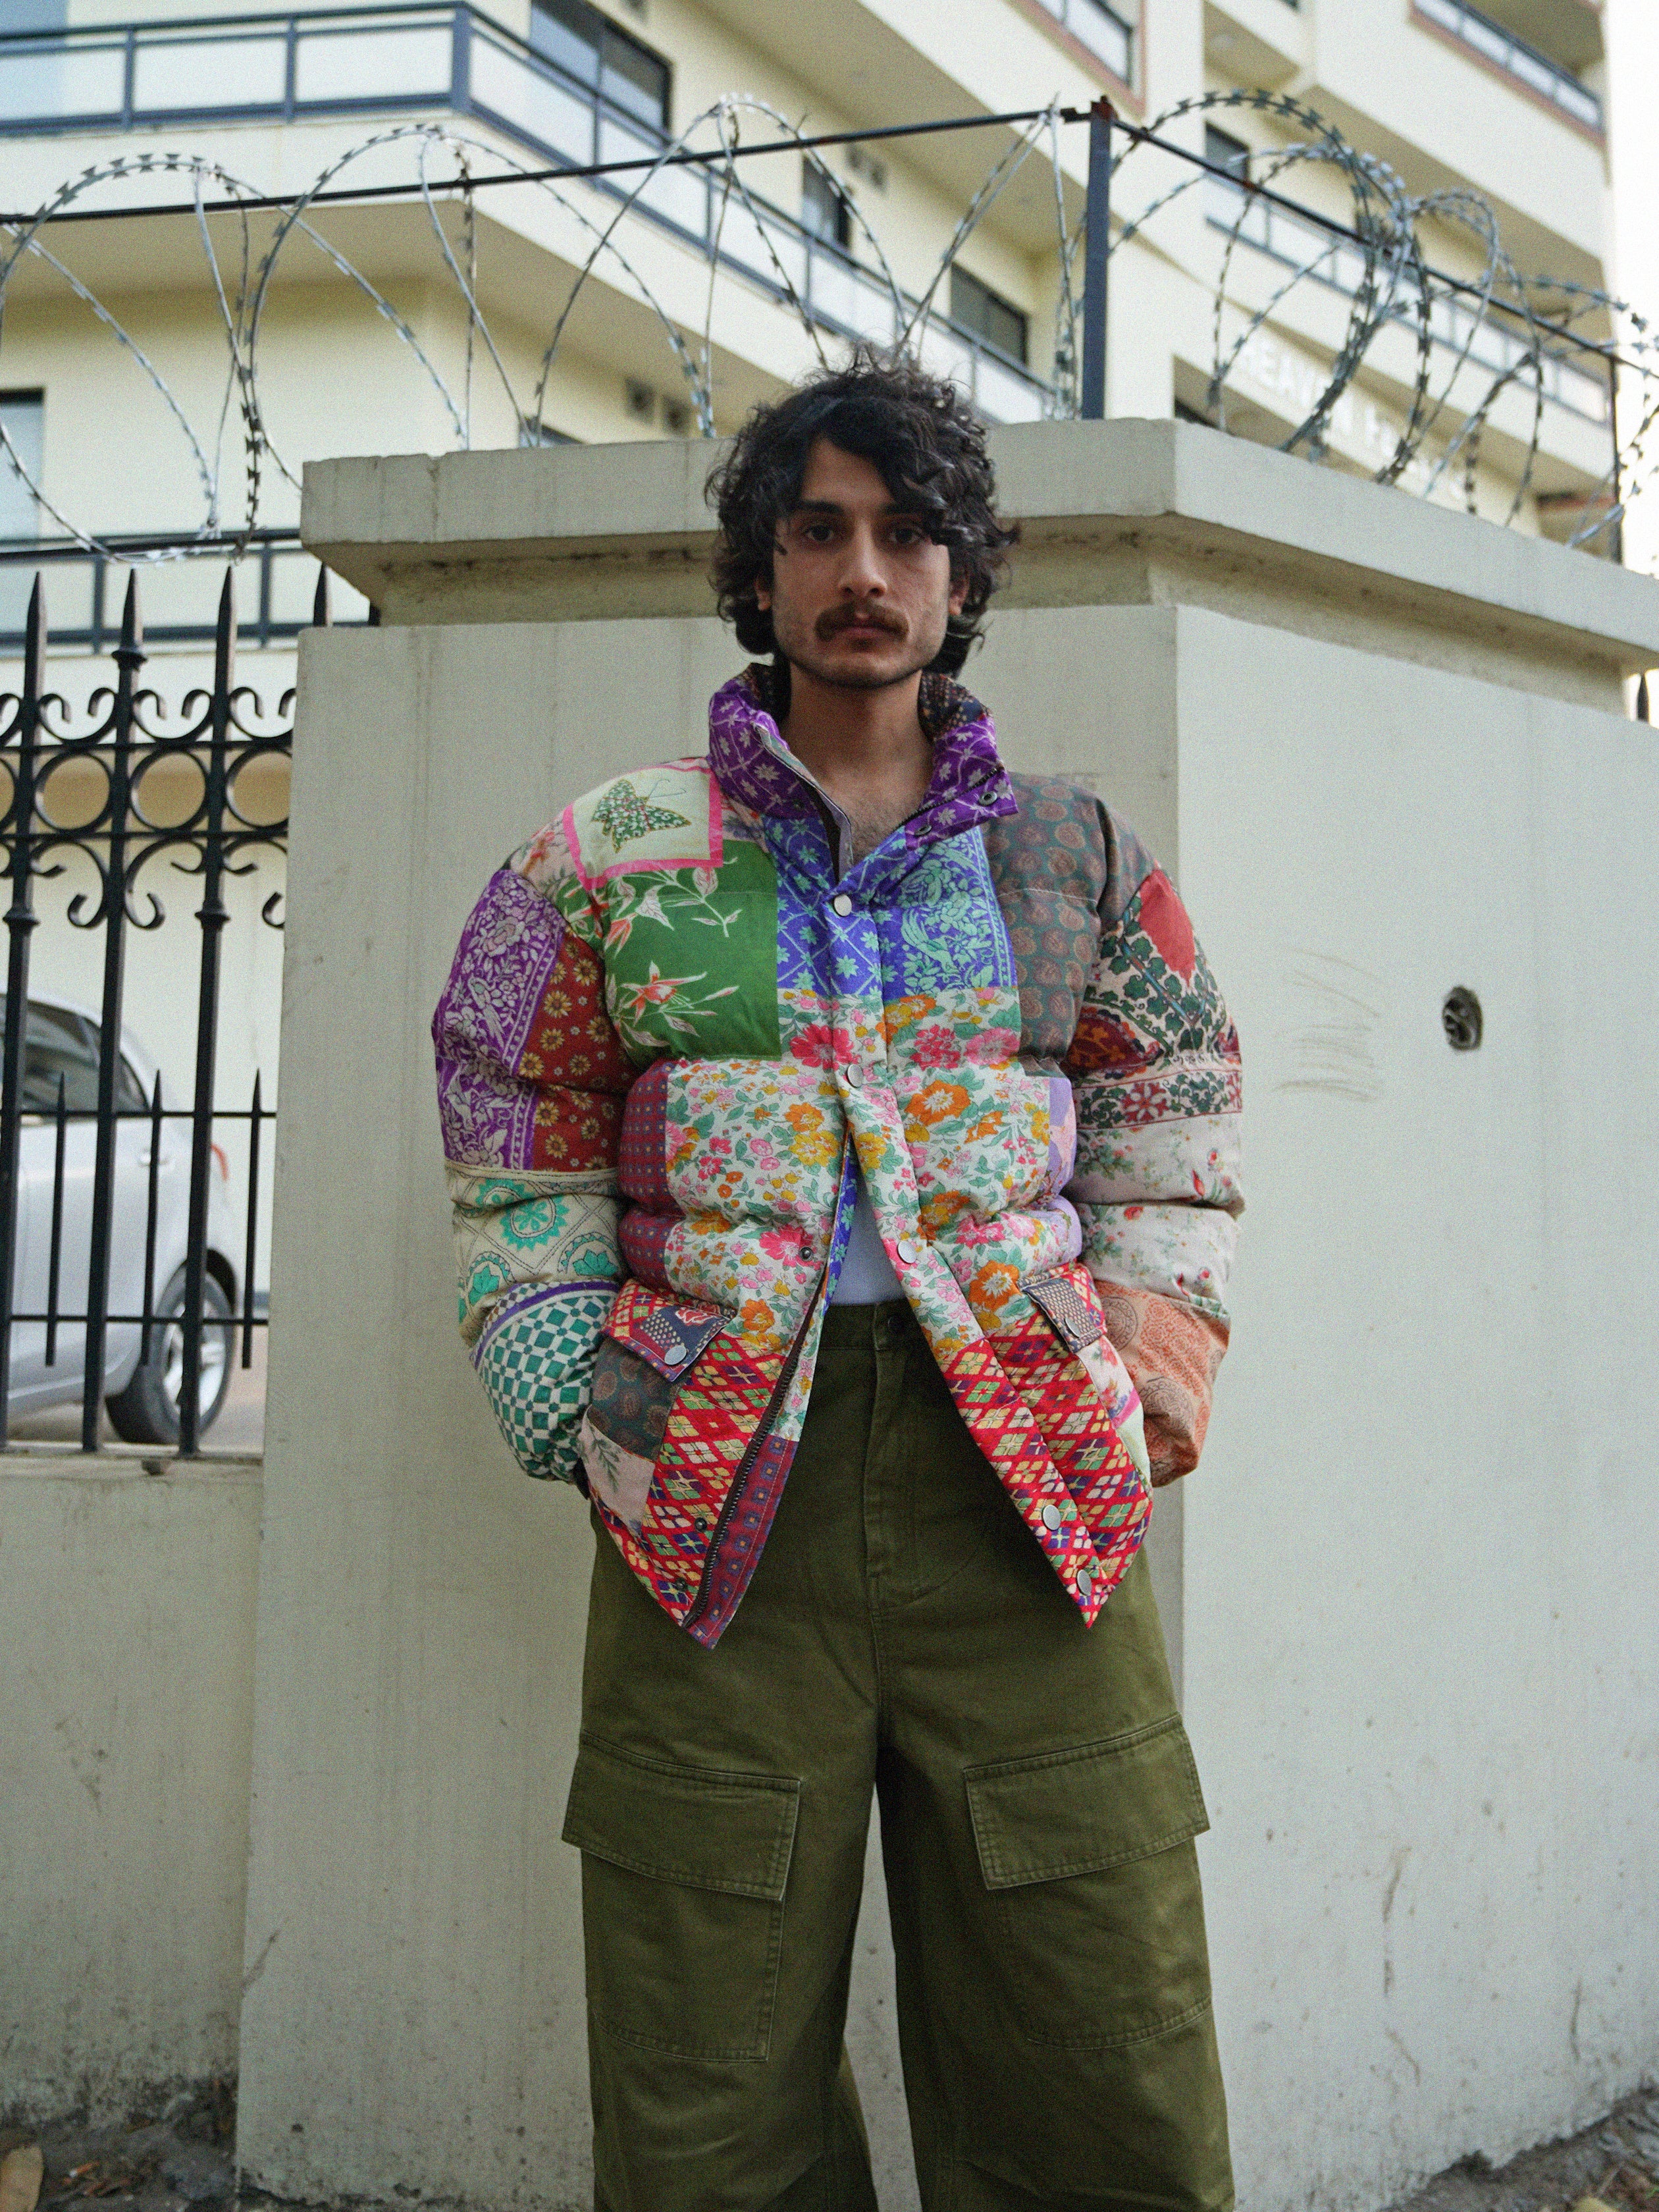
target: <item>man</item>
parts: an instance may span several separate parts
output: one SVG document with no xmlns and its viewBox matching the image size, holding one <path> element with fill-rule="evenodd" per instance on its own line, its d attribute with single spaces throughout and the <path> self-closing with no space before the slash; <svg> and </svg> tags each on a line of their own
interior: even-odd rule
<svg viewBox="0 0 1659 2212">
<path fill-rule="evenodd" d="M 460 1253 L 463 1331 L 505 1432 L 526 1470 L 585 1489 L 597 1531 L 578 1756 L 564 1832 L 583 1858 L 597 2207 L 603 2212 L 867 2212 L 875 2198 L 842 2033 L 872 1791 L 878 1796 L 897 1962 L 900 2039 L 923 2203 L 934 2212 L 1128 2204 L 1222 2211 L 1232 2200 L 1192 1838 L 1206 1825 L 1141 1553 L 1154 1482 L 1195 1463 L 1226 1328 L 1220 1299 L 1234 1235 L 1238 1043 L 1175 891 L 1128 830 L 1087 793 L 1002 768 L 988 712 L 954 684 L 1003 563 L 984 432 L 950 385 L 866 352 L 752 417 L 717 476 L 719 604 L 758 662 L 714 696 L 706 752 L 639 769 L 577 801 L 495 876 L 470 919 L 433 1027 Z"/>
</svg>

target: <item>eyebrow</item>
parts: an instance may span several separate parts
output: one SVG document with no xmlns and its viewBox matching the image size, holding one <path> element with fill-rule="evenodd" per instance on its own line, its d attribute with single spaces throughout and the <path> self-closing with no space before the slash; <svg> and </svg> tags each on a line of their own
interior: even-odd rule
<svg viewBox="0 0 1659 2212">
<path fill-rule="evenodd" d="M 840 503 L 824 500 L 802 500 L 796 501 L 784 519 L 790 520 L 805 514 L 836 517 L 848 512 Z M 891 501 L 879 512 L 883 519 L 889 519 L 897 516 L 920 520 L 920 509 Z"/>
</svg>

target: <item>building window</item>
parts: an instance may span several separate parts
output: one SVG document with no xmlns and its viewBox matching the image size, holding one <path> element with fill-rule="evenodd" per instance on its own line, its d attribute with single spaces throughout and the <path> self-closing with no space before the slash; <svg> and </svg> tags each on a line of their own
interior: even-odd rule
<svg viewBox="0 0 1659 2212">
<path fill-rule="evenodd" d="M 35 483 L 40 482 L 44 436 L 44 392 L 38 390 L 0 392 L 0 424 L 3 426 L 11 451 L 0 451 L 0 541 L 35 538 L 39 532 L 39 515 L 36 500 L 13 464 L 12 453 Z"/>
<path fill-rule="evenodd" d="M 1241 223 L 1243 195 L 1238 186 L 1249 181 L 1250 149 L 1244 142 L 1208 123 L 1205 130 L 1204 157 L 1214 167 L 1202 173 L 1201 194 L 1206 215 L 1212 222 L 1230 230 Z M 1263 236 L 1252 236 L 1253 243 L 1265 244 Z M 1229 175 L 1240 180 L 1238 185 L 1228 181 Z M 1227 177 L 1215 174 L 1217 169 L 1229 173 Z"/>
<path fill-rule="evenodd" d="M 1124 84 L 1133 83 L 1134 27 L 1109 0 L 1042 0 L 1042 4 Z"/>
<path fill-rule="evenodd" d="M 1028 317 L 959 265 L 951 268 L 950 317 L 958 328 L 979 338 L 1002 355 L 1024 367 L 1028 355 Z"/>
<path fill-rule="evenodd" d="M 533 0 L 530 33 L 530 47 L 575 79 L 596 89 L 607 102 L 630 115 L 665 131 L 669 125 L 670 76 L 668 64 L 582 0 Z"/>
<path fill-rule="evenodd" d="M 851 246 L 851 210 L 847 199 L 834 181 L 819 165 L 809 160 L 803 161 L 801 216 L 802 227 L 813 237 L 846 251 Z"/>
<path fill-rule="evenodd" d="M 1250 149 L 1245 143 L 1208 123 L 1205 131 L 1205 159 L 1214 167 L 1226 169 L 1242 179 L 1248 179 Z"/>
</svg>

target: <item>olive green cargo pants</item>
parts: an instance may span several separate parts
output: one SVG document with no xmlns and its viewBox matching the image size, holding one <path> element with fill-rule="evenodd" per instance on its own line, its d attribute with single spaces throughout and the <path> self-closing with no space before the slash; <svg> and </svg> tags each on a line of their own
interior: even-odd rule
<svg viewBox="0 0 1659 2212">
<path fill-rule="evenodd" d="M 1233 2203 L 1194 1844 L 1204 1809 L 1172 1691 L 1145 1561 L 1138 1559 L 1092 1630 L 1087 1629 L 962 1424 L 907 1307 L 832 1309 L 804 1434 L 755 1580 L 717 1650 L 707 1652 L 669 1623 L 600 1534 L 587 1642 L 582 1741 L 564 1833 L 582 1850 L 597 2212 L 874 2212 L 868 2149 L 842 2040 L 872 1789 L 877 1792 L 896 1958 L 901 2050 L 922 2201 L 928 2212 L 1012 2212 L 1123 2205 L 1220 2212 Z"/>
</svg>

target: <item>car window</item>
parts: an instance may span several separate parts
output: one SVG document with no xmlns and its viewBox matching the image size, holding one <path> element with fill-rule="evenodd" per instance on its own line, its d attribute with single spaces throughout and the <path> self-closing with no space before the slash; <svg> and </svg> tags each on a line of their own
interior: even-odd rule
<svg viewBox="0 0 1659 2212">
<path fill-rule="evenodd" d="M 21 1103 L 24 1112 L 52 1114 L 56 1112 L 60 1074 L 63 1079 L 64 1108 L 70 1115 L 96 1113 L 100 1031 L 98 1025 L 76 1014 L 39 1002 L 31 1002 L 26 1041 Z M 124 1054 L 117 1062 L 115 1109 L 119 1115 L 148 1114 L 151 1102 L 142 1080 Z M 5 994 L 0 993 L 0 1036 L 3 1036 L 6 1017 Z"/>
<path fill-rule="evenodd" d="M 148 1113 L 150 1109 L 150 1099 L 131 1063 L 124 1056 L 118 1064 L 116 1089 L 116 1110 L 121 1114 Z"/>
<path fill-rule="evenodd" d="M 25 1112 L 55 1113 L 61 1076 L 66 1111 L 72 1115 L 95 1113 L 97 1102 L 98 1056 L 92 1030 L 79 1017 L 59 1009 L 31 1001 L 25 1043 L 22 1103 Z"/>
</svg>

